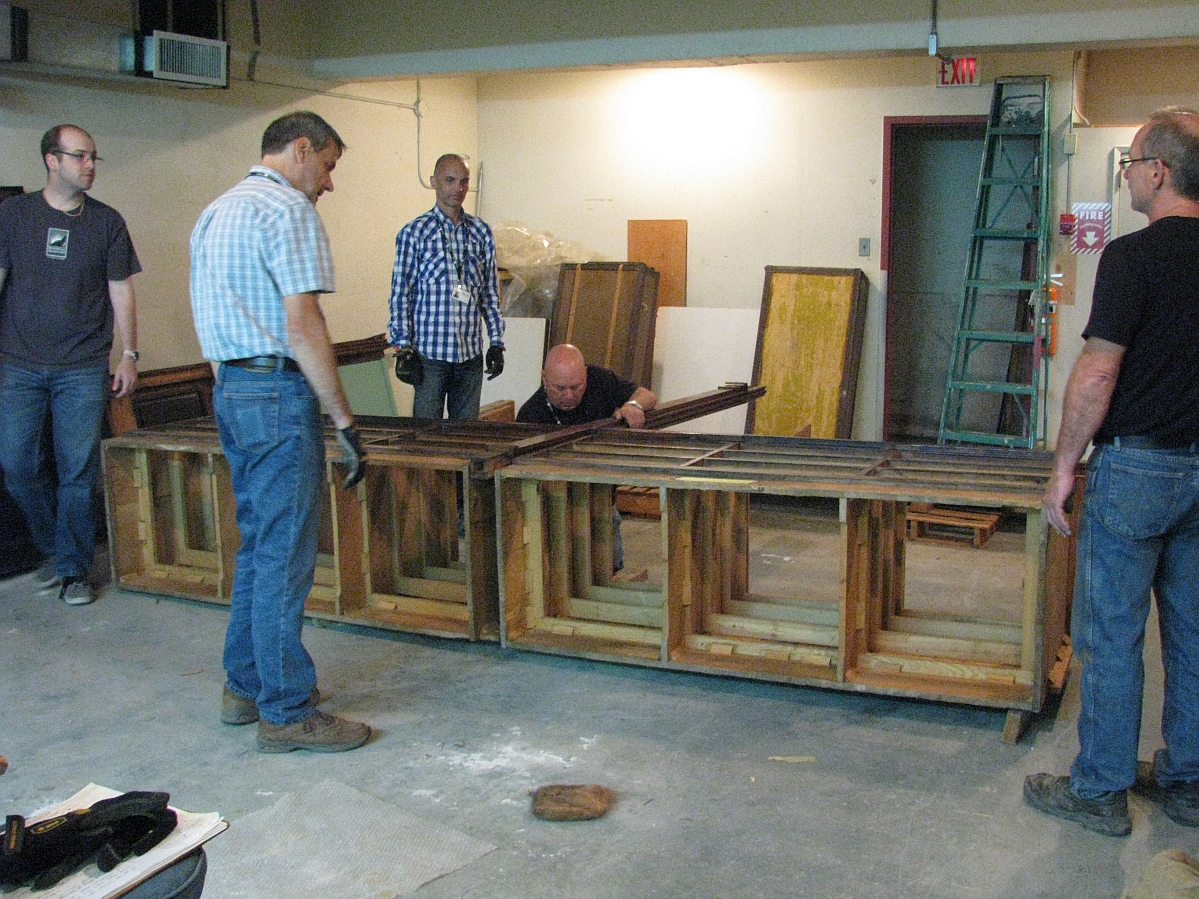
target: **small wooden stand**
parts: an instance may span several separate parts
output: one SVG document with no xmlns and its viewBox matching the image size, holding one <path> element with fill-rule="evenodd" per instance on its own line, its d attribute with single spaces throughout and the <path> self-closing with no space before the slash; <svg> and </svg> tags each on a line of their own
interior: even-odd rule
<svg viewBox="0 0 1199 899">
<path fill-rule="evenodd" d="M 1000 513 L 940 506 L 929 503 L 910 503 L 906 511 L 907 535 L 909 540 L 953 544 L 969 543 L 976 548 L 983 548 L 997 528 L 1000 517 Z"/>
</svg>

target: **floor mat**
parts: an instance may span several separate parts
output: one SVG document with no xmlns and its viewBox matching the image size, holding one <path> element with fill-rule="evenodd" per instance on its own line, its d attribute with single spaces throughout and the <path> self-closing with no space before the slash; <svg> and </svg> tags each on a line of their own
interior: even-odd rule
<svg viewBox="0 0 1199 899">
<path fill-rule="evenodd" d="M 226 899 L 245 897 L 287 896 L 291 899 L 386 899 L 410 894 L 423 884 L 457 869 L 492 851 L 496 847 L 449 828 L 443 827 L 341 783 L 325 781 L 300 794 L 289 794 L 274 804 L 233 822 L 226 835 L 208 845 L 209 869 L 205 894 Z"/>
</svg>

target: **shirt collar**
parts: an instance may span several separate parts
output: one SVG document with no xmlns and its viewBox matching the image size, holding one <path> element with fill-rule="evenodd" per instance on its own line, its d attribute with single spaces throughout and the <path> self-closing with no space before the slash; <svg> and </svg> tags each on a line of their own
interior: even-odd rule
<svg viewBox="0 0 1199 899">
<path fill-rule="evenodd" d="M 436 203 L 432 210 L 433 214 L 438 217 L 439 221 L 450 227 L 451 229 L 457 227 L 451 219 L 444 212 Z M 465 226 L 469 224 L 471 217 L 463 208 L 461 221 L 459 223 L 460 226 Z"/>
</svg>

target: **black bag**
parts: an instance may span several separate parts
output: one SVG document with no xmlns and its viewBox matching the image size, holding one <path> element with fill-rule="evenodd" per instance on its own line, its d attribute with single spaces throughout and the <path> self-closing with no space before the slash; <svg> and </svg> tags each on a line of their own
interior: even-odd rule
<svg viewBox="0 0 1199 899">
<path fill-rule="evenodd" d="M 28 884 L 35 890 L 51 887 L 83 865 L 94 860 L 102 872 L 110 871 L 131 854 L 141 855 L 163 840 L 177 825 L 176 813 L 167 807 L 170 794 L 163 792 L 134 791 L 97 802 L 88 809 L 74 811 L 29 825 L 21 815 L 7 815 L 0 853 L 0 888 L 9 891 Z"/>
</svg>

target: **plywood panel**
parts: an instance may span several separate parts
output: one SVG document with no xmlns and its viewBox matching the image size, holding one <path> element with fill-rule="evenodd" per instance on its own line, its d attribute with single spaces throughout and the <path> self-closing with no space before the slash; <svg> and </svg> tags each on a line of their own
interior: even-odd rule
<svg viewBox="0 0 1199 899">
<path fill-rule="evenodd" d="M 765 385 L 766 396 L 750 405 L 746 428 L 748 433 L 797 437 L 809 426 L 811 437 L 844 439 L 850 436 L 865 316 L 867 281 L 862 270 L 772 267 L 767 267 L 752 383 Z"/>
<path fill-rule="evenodd" d="M 688 224 L 686 220 L 629 220 L 627 227 L 627 257 L 630 261 L 641 262 L 658 271 L 660 275 L 658 291 L 658 307 L 681 307 L 686 305 L 687 285 L 687 230 Z"/>
</svg>

